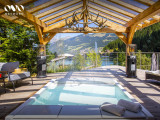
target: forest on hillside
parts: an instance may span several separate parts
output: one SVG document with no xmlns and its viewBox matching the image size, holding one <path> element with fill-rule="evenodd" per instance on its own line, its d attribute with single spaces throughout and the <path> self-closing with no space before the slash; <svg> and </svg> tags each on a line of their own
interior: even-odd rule
<svg viewBox="0 0 160 120">
<path fill-rule="evenodd" d="M 137 51 L 138 53 L 136 54 L 137 60 L 137 67 L 143 69 L 150 69 L 151 61 L 151 55 L 153 54 L 142 54 L 142 52 L 160 52 L 160 23 L 157 23 L 153 25 L 145 28 L 141 30 L 136 31 L 136 33 L 134 35 L 132 44 L 136 44 L 137 46 Z M 116 52 L 125 52 L 126 50 L 126 46 L 120 39 L 116 39 L 116 40 L 111 42 L 104 47 L 103 49 L 104 53 L 105 51 Z M 118 56 L 118 61 L 119 65 L 125 66 L 125 54 L 123 53 L 119 53 Z M 117 58 L 114 58 L 115 63 L 117 62 Z"/>
<path fill-rule="evenodd" d="M 143 52 L 160 52 L 160 23 L 155 23 L 157 24 L 154 24 L 141 30 L 136 31 L 133 38 L 133 42 L 132 43 L 137 45 L 137 50 L 141 50 Z M 125 53 L 125 45 L 120 39 L 116 39 L 116 40 L 111 42 L 104 47 L 103 50 L 104 51 L 108 49 L 110 50 L 110 49 L 114 51 L 115 52 L 120 52 L 124 51 Z"/>
</svg>

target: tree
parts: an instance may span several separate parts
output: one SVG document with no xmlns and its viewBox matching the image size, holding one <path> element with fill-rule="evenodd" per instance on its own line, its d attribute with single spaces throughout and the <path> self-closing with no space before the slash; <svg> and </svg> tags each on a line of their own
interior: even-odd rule
<svg viewBox="0 0 160 120">
<path fill-rule="evenodd" d="M 76 70 L 82 70 L 85 66 L 85 60 L 84 56 L 83 56 L 79 53 L 77 54 L 73 57 L 73 69 Z"/>
<path fill-rule="evenodd" d="M 36 68 L 36 63 L 35 65 L 37 54 L 37 48 L 34 48 L 35 44 L 37 47 L 39 43 L 39 40 L 37 34 L 34 29 L 26 27 L 24 27 L 20 25 L 13 23 L 10 22 L 0 18 L 0 39 L 1 43 L 0 48 L 1 48 L 0 55 L 0 62 L 10 62 L 19 61 L 20 63 L 20 67 L 25 67 L 29 69 L 30 71 L 35 72 Z"/>
<path fill-rule="evenodd" d="M 100 55 L 95 53 L 96 52 L 92 51 L 88 53 L 87 54 L 87 61 L 86 62 L 87 66 L 93 65 L 94 66 L 101 66 L 102 62 L 101 61 Z"/>
</svg>

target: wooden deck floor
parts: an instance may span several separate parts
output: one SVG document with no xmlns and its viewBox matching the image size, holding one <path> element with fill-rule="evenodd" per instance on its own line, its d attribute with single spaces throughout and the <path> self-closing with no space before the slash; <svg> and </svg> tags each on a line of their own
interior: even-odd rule
<svg viewBox="0 0 160 120">
<path fill-rule="evenodd" d="M 3 93 L 3 89 L 0 89 L 0 119 L 4 119 L 7 114 L 8 114 L 25 101 L 48 82 L 50 79 L 57 78 L 73 78 L 80 77 L 105 78 L 113 78 L 117 79 L 124 88 L 138 101 L 154 115 L 155 119 L 156 120 L 160 120 L 160 83 L 149 80 L 145 81 L 145 71 L 141 70 L 137 70 L 137 78 L 126 78 L 125 75 L 125 69 L 124 67 L 116 66 L 105 66 L 107 67 L 102 67 L 89 70 L 87 70 L 76 72 L 66 72 L 60 73 L 50 74 L 49 73 L 47 78 L 34 78 L 34 85 L 29 84 L 31 83 L 30 79 L 27 79 L 22 82 L 20 86 L 16 88 L 16 92 L 13 92 L 13 90 L 8 88 L 7 93 Z"/>
</svg>

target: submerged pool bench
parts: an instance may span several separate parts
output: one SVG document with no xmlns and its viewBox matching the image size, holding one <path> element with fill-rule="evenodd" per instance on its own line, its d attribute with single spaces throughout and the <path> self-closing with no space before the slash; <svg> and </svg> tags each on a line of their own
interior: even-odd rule
<svg viewBox="0 0 160 120">
<path fill-rule="evenodd" d="M 29 71 L 24 72 L 20 73 L 13 73 L 16 68 L 19 68 L 19 62 L 9 62 L 7 63 L 0 63 L 0 73 L 2 73 L 2 77 L 4 78 L 8 78 L 9 81 L 12 82 L 14 91 L 15 91 L 15 83 L 13 82 L 20 80 L 22 80 L 29 77 L 31 78 L 32 84 L 33 86 L 33 80 Z M 3 78 L 4 85 L 4 89 L 5 87 L 5 80 Z"/>
</svg>

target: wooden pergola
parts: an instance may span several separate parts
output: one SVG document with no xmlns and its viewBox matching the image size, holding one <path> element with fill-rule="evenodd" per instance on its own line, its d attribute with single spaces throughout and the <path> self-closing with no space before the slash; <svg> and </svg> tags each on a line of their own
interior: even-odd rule
<svg viewBox="0 0 160 120">
<path fill-rule="evenodd" d="M 72 20 L 72 16 L 74 12 L 81 13 L 85 9 L 87 4 L 89 9 L 90 13 L 94 16 L 99 13 L 99 18 L 107 19 L 107 22 L 104 24 L 109 27 L 99 30 L 89 32 L 96 33 L 115 33 L 126 45 L 131 44 L 135 31 L 151 25 L 155 23 L 159 22 L 160 4 L 160 0 L 0 0 L 0 17 L 4 18 L 12 22 L 24 25 L 24 23 L 20 20 L 25 20 L 34 26 L 39 38 L 40 44 L 46 45 L 57 33 L 80 33 L 80 31 L 75 31 L 65 28 L 66 24 L 65 19 Z M 22 10 L 23 14 L 15 16 L 9 16 L 5 14 L 7 12 L 3 9 L 7 5 L 23 5 L 25 10 Z M 81 19 L 84 21 L 89 21 L 85 16 Z M 77 17 L 81 17 L 78 14 Z M 99 19 L 100 22 L 103 19 Z M 88 33 L 84 31 L 83 33 Z"/>
</svg>

